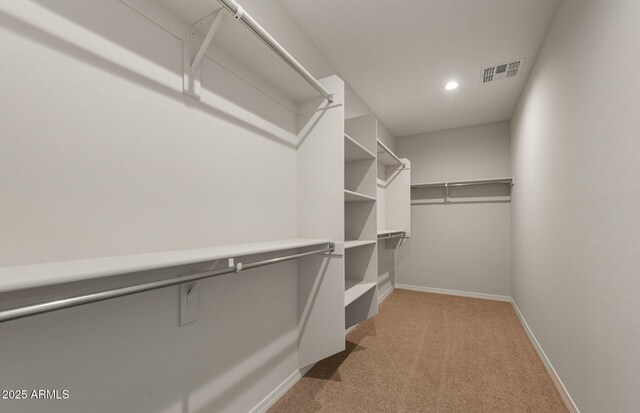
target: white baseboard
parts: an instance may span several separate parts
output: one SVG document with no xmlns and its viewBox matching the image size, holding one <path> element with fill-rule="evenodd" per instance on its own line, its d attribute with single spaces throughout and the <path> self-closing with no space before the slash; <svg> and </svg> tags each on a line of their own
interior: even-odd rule
<svg viewBox="0 0 640 413">
<path fill-rule="evenodd" d="M 264 413 L 298 381 L 316 364 L 314 363 L 302 369 L 295 371 L 274 390 L 252 409 L 249 413 Z"/>
<path fill-rule="evenodd" d="M 379 305 L 393 292 L 394 288 L 392 287 L 391 286 L 388 290 L 378 296 L 378 305 Z"/>
<path fill-rule="evenodd" d="M 507 302 L 511 302 L 511 297 L 507 296 L 489 294 L 454 290 L 443 289 L 428 287 L 410 285 L 402 284 L 396 284 L 395 288 L 400 289 L 440 294 L 447 295 L 458 296 L 462 297 L 483 299 L 497 301 Z"/>
<path fill-rule="evenodd" d="M 568 392 L 562 381 L 556 372 L 550 361 L 546 355 L 540 344 L 534 335 L 516 304 L 515 301 L 511 300 L 512 306 L 524 329 L 551 377 L 565 404 L 571 413 L 579 413 L 579 410 L 575 403 Z"/>
</svg>

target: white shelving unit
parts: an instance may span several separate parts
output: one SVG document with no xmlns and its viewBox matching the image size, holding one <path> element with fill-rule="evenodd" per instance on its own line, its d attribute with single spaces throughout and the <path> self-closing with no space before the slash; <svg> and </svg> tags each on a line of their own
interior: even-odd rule
<svg viewBox="0 0 640 413">
<path fill-rule="evenodd" d="M 379 280 L 386 280 L 385 289 L 389 283 L 390 270 L 395 264 L 394 250 L 400 247 L 406 236 L 410 235 L 410 162 L 406 159 L 401 159 L 381 141 L 381 130 L 376 117 L 367 115 L 345 120 L 345 232 L 345 288 L 345 327 L 349 328 L 377 314 L 378 308 Z M 378 274 L 379 268 L 384 268 L 383 274 Z M 399 234 L 392 238 L 387 236 Z"/>
<path fill-rule="evenodd" d="M 383 142 L 390 142 L 390 134 L 380 127 L 376 138 L 377 168 L 377 189 L 376 193 L 378 253 L 378 297 L 385 297 L 394 287 L 398 257 L 402 255 L 411 230 L 410 187 L 410 161 L 399 157 Z"/>
<path fill-rule="evenodd" d="M 401 231 L 405 232 L 407 237 L 410 237 L 411 227 L 410 213 L 411 197 L 410 172 L 410 161 L 406 159 L 399 159 L 400 161 L 390 162 L 391 159 L 395 160 L 396 155 L 388 149 L 378 154 L 384 156 L 378 159 L 377 183 L 378 231 L 378 236 Z M 400 244 L 395 241 L 386 242 L 386 247 L 396 249 Z M 378 142 L 378 146 L 385 146 Z"/>
<path fill-rule="evenodd" d="M 376 183 L 377 164 L 376 147 L 376 121 L 371 115 L 345 120 L 345 160 L 344 164 L 345 178 L 345 248 L 345 291 L 344 296 L 345 318 L 345 330 L 377 314 L 377 273 L 376 194 L 377 190 Z"/>
</svg>

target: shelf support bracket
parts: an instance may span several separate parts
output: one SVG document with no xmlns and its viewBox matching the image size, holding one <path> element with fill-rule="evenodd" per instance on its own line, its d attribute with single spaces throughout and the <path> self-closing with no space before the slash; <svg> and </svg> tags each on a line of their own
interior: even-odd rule
<svg viewBox="0 0 640 413">
<path fill-rule="evenodd" d="M 209 46 L 224 17 L 228 13 L 225 8 L 220 8 L 214 15 L 208 16 L 191 26 L 191 40 L 195 42 L 196 36 L 196 28 L 201 25 L 212 16 L 214 16 L 213 21 L 203 41 L 194 57 L 193 48 L 186 40 L 184 43 L 184 56 L 183 93 L 184 93 L 198 100 L 200 99 L 200 91 L 201 83 L 200 79 L 201 69 L 200 65 L 205 53 Z"/>
</svg>

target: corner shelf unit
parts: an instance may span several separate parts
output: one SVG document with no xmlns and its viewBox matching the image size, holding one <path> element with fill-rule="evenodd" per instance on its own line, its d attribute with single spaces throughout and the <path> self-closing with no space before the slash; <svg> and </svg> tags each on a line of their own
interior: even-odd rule
<svg viewBox="0 0 640 413">
<path fill-rule="evenodd" d="M 407 242 L 411 232 L 410 178 L 411 170 L 411 164 L 408 159 L 402 158 L 393 152 L 394 137 L 379 124 L 376 143 L 377 163 L 377 192 L 376 190 L 378 257 L 378 297 L 386 297 L 394 288 L 398 270 L 399 261 L 407 247 Z"/>
<path fill-rule="evenodd" d="M 345 243 L 345 291 L 344 295 L 345 317 L 345 330 L 377 314 L 377 263 L 376 194 L 377 190 L 376 121 L 372 116 L 364 116 L 345 120 L 344 148 L 345 152 L 344 166 L 345 180 L 344 192 L 345 208 Z"/>
</svg>

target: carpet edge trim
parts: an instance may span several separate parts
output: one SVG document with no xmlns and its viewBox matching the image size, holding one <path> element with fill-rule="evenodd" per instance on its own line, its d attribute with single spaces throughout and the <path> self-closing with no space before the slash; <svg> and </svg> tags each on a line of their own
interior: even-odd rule
<svg viewBox="0 0 640 413">
<path fill-rule="evenodd" d="M 510 300 L 515 313 L 538 354 L 546 368 L 560 395 L 568 409 L 572 413 L 580 413 L 578 408 L 547 356 L 526 321 L 513 299 Z"/>
</svg>

